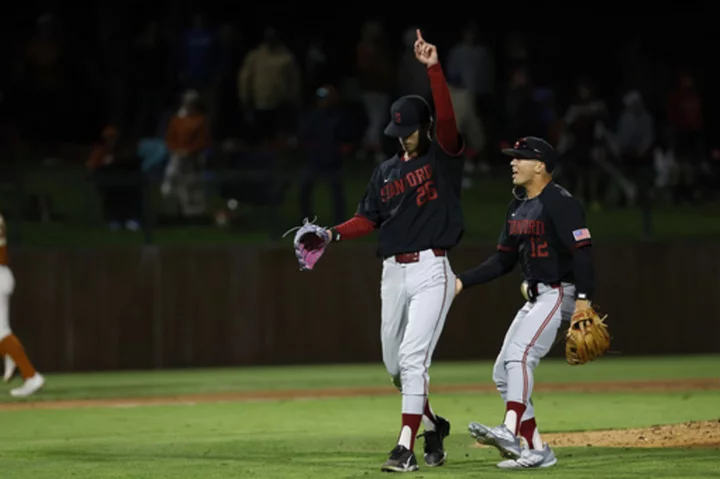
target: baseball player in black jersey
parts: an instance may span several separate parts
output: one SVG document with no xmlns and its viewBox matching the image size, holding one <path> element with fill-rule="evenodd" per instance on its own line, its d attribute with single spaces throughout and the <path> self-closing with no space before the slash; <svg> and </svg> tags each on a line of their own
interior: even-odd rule
<svg viewBox="0 0 720 479">
<path fill-rule="evenodd" d="M 463 143 L 458 132 L 449 90 L 438 59 L 436 47 L 424 41 L 419 30 L 414 47 L 416 58 L 427 67 L 436 113 L 434 118 L 427 102 L 420 96 L 412 95 L 400 98 L 391 106 L 391 120 L 385 131 L 387 135 L 398 138 L 402 150 L 375 169 L 354 218 L 327 231 L 335 242 L 350 239 L 379 230 L 378 254 L 383 260 L 381 287 L 381 336 L 383 360 L 394 384 L 402 394 L 402 423 L 397 443 L 381 470 L 399 472 L 415 471 L 419 467 L 414 452 L 414 442 L 421 423 L 424 427 L 424 461 L 428 467 L 441 466 L 447 459 L 442 440 L 450 433 L 450 423 L 433 412 L 427 400 L 431 359 L 455 294 L 455 277 L 448 260 L 448 251 L 459 243 L 464 230 L 460 199 L 463 167 Z"/>
<path fill-rule="evenodd" d="M 506 405 L 503 425 L 491 428 L 474 422 L 469 425 L 470 434 L 480 443 L 497 447 L 507 459 L 497 465 L 503 469 L 546 467 L 554 465 L 557 461 L 552 449 L 542 441 L 537 428 L 532 399 L 533 373 L 540 360 L 549 352 L 563 326 L 567 326 L 574 311 L 589 309 L 594 287 L 594 273 L 591 255 L 591 238 L 582 206 L 567 190 L 552 181 L 552 173 L 556 158 L 554 149 L 541 138 L 529 137 L 518 140 L 512 148 L 502 151 L 513 158 L 511 162 L 515 198 L 510 203 L 496 253 L 478 267 L 460 274 L 456 280 L 456 292 L 490 281 L 512 271 L 519 261 L 523 277 L 522 291 L 527 301 L 518 312 L 510 326 L 494 366 L 493 379 Z"/>
</svg>

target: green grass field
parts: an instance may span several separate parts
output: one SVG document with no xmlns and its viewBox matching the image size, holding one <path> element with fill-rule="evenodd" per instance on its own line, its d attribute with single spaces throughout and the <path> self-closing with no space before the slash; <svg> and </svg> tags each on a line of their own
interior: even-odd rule
<svg viewBox="0 0 720 479">
<path fill-rule="evenodd" d="M 382 477 L 379 468 L 396 439 L 399 424 L 400 396 L 394 394 L 381 364 L 357 365 L 203 369 L 142 372 L 47 374 L 47 388 L 30 400 L 18 401 L 3 395 L 0 401 L 0 422 L 4 433 L 0 438 L 1 478 L 15 478 L 327 478 Z M 501 422 L 503 407 L 497 394 L 459 391 L 432 395 L 433 408 L 452 422 L 454 428 L 446 443 L 450 459 L 444 468 L 424 469 L 407 477 L 496 478 L 518 473 L 561 478 L 627 478 L 643 475 L 666 478 L 694 478 L 717 477 L 720 454 L 717 448 L 671 449 L 576 447 L 555 448 L 560 462 L 555 468 L 530 472 L 503 472 L 494 467 L 499 458 L 495 450 L 475 447 L 465 428 L 471 420 L 492 424 Z M 703 390 L 602 392 L 544 392 L 533 395 L 541 431 L 547 433 L 640 427 L 720 418 L 720 387 Z M 537 371 L 537 383 L 587 384 L 592 382 L 705 380 L 720 379 L 720 356 L 643 358 L 606 358 L 576 369 L 557 359 L 544 360 Z M 383 388 L 383 394 L 319 398 L 280 398 L 273 400 L 194 402 L 182 401 L 184 395 L 248 393 L 339 390 L 345 388 Z M 453 386 L 490 384 L 490 362 L 437 363 L 431 368 L 432 384 L 440 390 Z M 48 409 L 57 400 L 100 400 L 114 398 L 139 398 L 133 403 L 77 408 Z M 174 398 L 180 402 L 144 405 L 140 398 Z M 23 409 L 7 409 L 20 402 Z"/>
</svg>

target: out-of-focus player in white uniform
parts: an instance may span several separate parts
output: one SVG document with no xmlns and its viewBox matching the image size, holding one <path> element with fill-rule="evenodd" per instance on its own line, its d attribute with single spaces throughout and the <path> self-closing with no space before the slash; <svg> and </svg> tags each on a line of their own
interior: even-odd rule
<svg viewBox="0 0 720 479">
<path fill-rule="evenodd" d="M 10 394 L 15 397 L 26 397 L 32 395 L 43 387 L 45 383 L 44 377 L 38 373 L 28 358 L 20 341 L 11 331 L 9 319 L 10 299 L 13 292 L 15 283 L 13 275 L 8 265 L 7 242 L 6 225 L 4 219 L 0 214 L 0 355 L 5 358 L 5 368 L 4 381 L 9 383 L 17 367 L 24 380 L 24 384 L 11 390 Z"/>
</svg>

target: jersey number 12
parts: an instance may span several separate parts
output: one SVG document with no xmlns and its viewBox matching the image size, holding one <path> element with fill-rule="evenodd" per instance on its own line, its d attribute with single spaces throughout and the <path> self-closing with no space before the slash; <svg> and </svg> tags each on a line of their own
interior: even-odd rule
<svg viewBox="0 0 720 479">
<path fill-rule="evenodd" d="M 417 190 L 417 195 L 416 202 L 419 207 L 425 204 L 429 201 L 437 200 L 438 196 L 437 191 L 434 186 L 434 182 L 431 180 L 422 184 Z"/>
<path fill-rule="evenodd" d="M 531 237 L 531 257 L 549 257 L 549 254 L 547 250 L 548 245 L 546 240 L 533 237 Z"/>
</svg>

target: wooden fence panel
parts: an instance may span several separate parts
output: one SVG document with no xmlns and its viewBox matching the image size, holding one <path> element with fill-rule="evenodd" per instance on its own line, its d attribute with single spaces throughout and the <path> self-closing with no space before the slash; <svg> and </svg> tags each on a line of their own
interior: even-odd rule
<svg viewBox="0 0 720 479">
<path fill-rule="evenodd" d="M 345 244 L 332 246 L 313 272 L 300 273 L 290 248 L 184 248 L 180 247 L 48 252 L 13 251 L 12 266 L 17 284 L 11 305 L 11 323 L 41 370 L 92 370 L 381 361 L 380 339 L 380 287 L 381 263 L 374 255 L 374 246 Z M 715 306 L 720 284 L 720 249 L 716 243 L 606 245 L 596 251 L 598 303 L 610 316 L 614 353 L 627 355 L 719 352 L 720 314 Z M 462 293 L 452 307 L 434 359 L 466 359 L 493 358 L 500 346 L 507 327 L 522 302 L 517 271 L 494 282 Z M 494 251 L 492 247 L 459 247 L 449 257 L 456 272 L 479 263 Z M 561 344 L 550 355 L 562 355 Z"/>
</svg>

